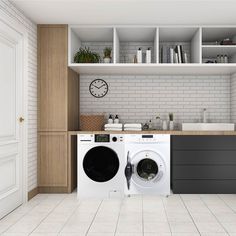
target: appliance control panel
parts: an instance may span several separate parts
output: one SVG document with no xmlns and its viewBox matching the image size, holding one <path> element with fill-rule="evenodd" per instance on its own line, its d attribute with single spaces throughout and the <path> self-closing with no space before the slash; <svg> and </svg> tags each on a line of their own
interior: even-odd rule
<svg viewBox="0 0 236 236">
<path fill-rule="evenodd" d="M 170 135 L 168 134 L 127 134 L 125 137 L 125 142 L 136 143 L 157 143 L 166 142 L 170 142 Z"/>
<path fill-rule="evenodd" d="M 81 143 L 119 143 L 124 141 L 123 135 L 117 134 L 79 134 L 78 137 L 78 141 Z"/>
</svg>

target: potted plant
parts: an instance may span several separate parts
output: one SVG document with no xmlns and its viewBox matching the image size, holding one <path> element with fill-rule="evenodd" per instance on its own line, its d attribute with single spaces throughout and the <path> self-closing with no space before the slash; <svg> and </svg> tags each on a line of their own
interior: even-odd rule
<svg viewBox="0 0 236 236">
<path fill-rule="evenodd" d="M 104 55 L 104 63 L 111 63 L 111 56 L 112 48 L 110 47 L 105 47 L 103 51 Z"/>
<path fill-rule="evenodd" d="M 87 47 L 83 48 L 81 47 L 78 52 L 74 55 L 74 62 L 77 63 L 99 63 L 100 61 L 100 57 L 98 53 L 94 52 L 93 52 L 88 48 L 90 47 Z"/>
</svg>

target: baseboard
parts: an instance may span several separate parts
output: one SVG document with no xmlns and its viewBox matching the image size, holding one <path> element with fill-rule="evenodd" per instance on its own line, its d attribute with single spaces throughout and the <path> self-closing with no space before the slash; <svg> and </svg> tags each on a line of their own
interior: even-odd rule
<svg viewBox="0 0 236 236">
<path fill-rule="evenodd" d="M 38 192 L 41 193 L 70 193 L 70 190 L 69 192 L 68 187 L 38 187 Z"/>
<path fill-rule="evenodd" d="M 28 192 L 28 201 L 31 199 L 39 193 L 38 188 L 37 186 L 36 188 L 35 188 Z"/>
</svg>

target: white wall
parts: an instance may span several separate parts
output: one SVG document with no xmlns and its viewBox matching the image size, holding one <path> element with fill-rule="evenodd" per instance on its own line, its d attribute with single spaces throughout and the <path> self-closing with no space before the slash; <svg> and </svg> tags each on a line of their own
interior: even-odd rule
<svg viewBox="0 0 236 236">
<path fill-rule="evenodd" d="M 231 122 L 236 123 L 236 74 L 233 74 L 231 77 L 231 87 L 230 85 L 231 89 Z"/>
<path fill-rule="evenodd" d="M 33 188 L 37 187 L 37 26 L 26 17 L 18 10 L 7 0 L 0 0 L 0 9 L 9 16 L 16 20 L 20 23 L 24 25 L 28 30 L 28 43 L 29 41 L 28 50 L 29 48 L 28 55 L 28 74 L 29 78 L 28 85 L 28 115 L 29 113 L 28 122 L 29 126 L 28 133 L 28 191 L 32 190 Z"/>
<path fill-rule="evenodd" d="M 211 122 L 230 122 L 230 76 L 146 76 L 98 76 L 80 75 L 80 98 L 81 114 L 87 114 L 104 113 L 119 114 L 122 121 L 127 122 L 145 122 L 154 117 L 160 114 L 162 119 L 166 119 L 169 112 L 173 112 L 177 123 L 188 122 L 195 122 L 201 120 L 201 112 L 203 108 L 207 108 L 209 118 Z M 109 85 L 109 93 L 103 98 L 97 99 L 90 95 L 88 88 L 92 80 L 98 78 L 104 79 Z"/>
</svg>

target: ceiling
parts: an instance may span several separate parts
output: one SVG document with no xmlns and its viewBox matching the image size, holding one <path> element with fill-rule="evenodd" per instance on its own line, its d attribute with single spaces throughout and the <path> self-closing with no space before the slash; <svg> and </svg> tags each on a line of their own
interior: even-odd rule
<svg viewBox="0 0 236 236">
<path fill-rule="evenodd" d="M 207 24 L 236 25 L 236 16 L 235 12 L 236 6 L 236 0 L 12 0 L 11 2 L 27 16 L 36 23 L 41 24 L 62 24 L 103 24 L 107 25 L 116 24 L 140 24 L 144 25 L 147 24 L 156 25 L 193 24 L 198 25 Z"/>
</svg>

